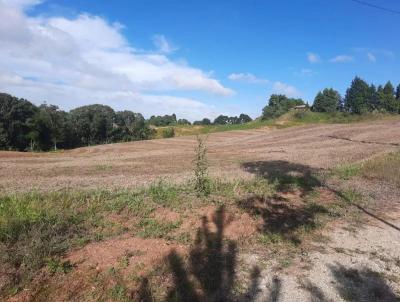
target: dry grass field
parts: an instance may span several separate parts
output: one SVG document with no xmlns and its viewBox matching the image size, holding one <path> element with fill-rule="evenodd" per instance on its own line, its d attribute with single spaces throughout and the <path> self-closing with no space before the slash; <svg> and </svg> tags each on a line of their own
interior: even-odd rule
<svg viewBox="0 0 400 302">
<path fill-rule="evenodd" d="M 152 183 L 161 177 L 175 181 L 185 180 L 191 177 L 196 139 L 193 135 L 183 137 L 88 147 L 56 153 L 34 153 L 0 152 L 0 188 L 2 192 L 16 192 L 36 190 L 49 191 L 67 188 L 80 189 L 107 188 L 130 188 Z M 259 161 L 284 161 L 306 165 L 319 169 L 331 168 L 339 164 L 361 160 L 380 153 L 396 149 L 400 143 L 400 119 L 389 120 L 348 124 L 330 124 L 296 127 L 278 130 L 266 128 L 254 130 L 233 131 L 209 134 L 207 144 L 211 175 L 224 178 L 237 178 L 248 175 L 241 164 Z"/>
<path fill-rule="evenodd" d="M 209 170 L 208 191 L 198 191 L 193 186 L 196 137 L 192 136 L 89 147 L 54 153 L 34 153 L 0 152 L 0 300 L 9 301 L 400 301 L 400 119 L 393 118 L 378 121 L 344 124 L 327 124 L 300 126 L 278 130 L 265 128 L 208 134 L 206 141 Z"/>
</svg>

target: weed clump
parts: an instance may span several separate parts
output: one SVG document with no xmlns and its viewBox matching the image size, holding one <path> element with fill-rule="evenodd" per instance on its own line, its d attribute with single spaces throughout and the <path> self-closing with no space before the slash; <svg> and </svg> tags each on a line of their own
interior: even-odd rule
<svg viewBox="0 0 400 302">
<path fill-rule="evenodd" d="M 208 196 L 211 192 L 211 183 L 208 172 L 207 149 L 205 143 L 205 139 L 197 135 L 197 146 L 195 150 L 194 169 L 194 175 L 195 177 L 194 182 L 194 186 L 195 190 L 199 196 L 203 195 L 204 196 Z"/>
<path fill-rule="evenodd" d="M 162 133 L 162 137 L 165 138 L 171 138 L 175 136 L 175 129 L 173 127 L 169 127 L 164 129 L 163 129 Z"/>
</svg>

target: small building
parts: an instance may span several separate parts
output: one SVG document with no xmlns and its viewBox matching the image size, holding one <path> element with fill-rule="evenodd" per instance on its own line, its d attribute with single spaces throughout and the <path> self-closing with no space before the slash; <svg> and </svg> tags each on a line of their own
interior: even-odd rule
<svg viewBox="0 0 400 302">
<path fill-rule="evenodd" d="M 306 111 L 308 109 L 307 105 L 298 105 L 292 108 L 295 110 L 298 111 Z"/>
</svg>

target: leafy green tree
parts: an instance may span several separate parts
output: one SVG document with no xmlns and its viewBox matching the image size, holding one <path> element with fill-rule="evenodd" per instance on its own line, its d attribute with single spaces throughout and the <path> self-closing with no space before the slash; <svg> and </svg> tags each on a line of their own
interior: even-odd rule
<svg viewBox="0 0 400 302">
<path fill-rule="evenodd" d="M 40 119 L 45 125 L 44 127 L 48 129 L 50 139 L 52 143 L 54 150 L 57 150 L 57 146 L 64 141 L 65 137 L 65 131 L 67 120 L 67 113 L 59 109 L 57 106 L 53 105 L 42 104 L 39 108 L 40 115 L 41 115 Z"/>
<path fill-rule="evenodd" d="M 399 111 L 399 107 L 398 102 L 395 97 L 395 91 L 393 86 L 390 81 L 388 81 L 383 88 L 382 91 L 379 96 L 380 98 L 380 102 L 382 106 L 387 112 L 396 113 Z"/>
<path fill-rule="evenodd" d="M 132 141 L 139 140 L 148 139 L 152 137 L 152 131 L 146 122 L 142 114 L 130 111 L 124 110 L 126 111 L 120 111 L 115 113 L 115 123 L 113 124 L 112 137 L 112 141 L 116 142 L 119 141 Z"/>
<path fill-rule="evenodd" d="M 28 134 L 32 131 L 32 124 L 31 122 L 37 112 L 38 108 L 28 101 L 23 99 L 19 99 L 8 94 L 0 93 L 0 124 L 1 128 L 0 131 L 2 138 L 2 148 L 7 150 L 14 149 L 22 151 L 27 149 L 31 142 Z"/>
<path fill-rule="evenodd" d="M 216 119 L 215 117 L 214 124 L 219 125 L 224 125 L 229 123 L 230 118 L 227 116 L 223 115 L 219 115 Z"/>
<path fill-rule="evenodd" d="M 241 113 L 238 119 L 239 123 L 242 124 L 247 123 L 252 121 L 252 119 L 249 115 L 245 114 L 242 113 L 242 115 Z"/>
<path fill-rule="evenodd" d="M 263 108 L 262 119 L 266 119 L 275 118 L 280 116 L 286 113 L 292 108 L 299 105 L 303 105 L 305 104 L 303 100 L 301 99 L 289 98 L 284 95 L 282 95 L 272 94 L 269 99 L 268 105 Z"/>
<path fill-rule="evenodd" d="M 179 119 L 177 122 L 178 125 L 191 125 L 190 121 L 189 121 L 186 119 Z"/>
<path fill-rule="evenodd" d="M 194 120 L 193 125 L 211 125 L 211 120 L 207 118 L 203 118 L 203 119 L 199 121 L 195 121 Z"/>
<path fill-rule="evenodd" d="M 103 105 L 95 104 L 93 105 L 83 106 L 70 111 L 72 125 L 73 125 L 75 134 L 77 135 L 82 145 L 88 145 L 106 143 L 110 143 L 112 136 L 112 132 L 114 127 L 115 113 L 111 107 Z"/>
<path fill-rule="evenodd" d="M 207 118 L 203 118 L 203 120 L 201 122 L 202 125 L 211 125 L 211 120 Z"/>
<path fill-rule="evenodd" d="M 381 108 L 381 106 L 379 98 L 379 94 L 377 89 L 375 85 L 371 84 L 370 87 L 369 97 L 368 102 L 368 110 L 371 111 L 376 110 L 380 110 Z"/>
<path fill-rule="evenodd" d="M 371 98 L 371 91 L 369 85 L 365 81 L 358 77 L 355 77 L 352 82 L 350 88 L 347 89 L 346 94 L 344 101 L 346 110 L 353 113 L 360 114 L 369 111 L 370 106 L 368 100 L 372 99 Z"/>
<path fill-rule="evenodd" d="M 321 93 L 321 91 L 316 95 L 313 106 L 313 111 L 318 112 L 335 112 L 339 109 L 340 105 L 341 96 L 340 95 L 337 91 L 331 88 L 326 88 Z"/>
<path fill-rule="evenodd" d="M 396 100 L 400 101 L 400 84 L 399 84 L 396 89 Z"/>
<path fill-rule="evenodd" d="M 176 115 L 174 114 L 170 115 L 158 116 L 151 116 L 149 120 L 149 124 L 152 125 L 159 127 L 168 126 L 177 124 L 177 122 Z"/>
</svg>

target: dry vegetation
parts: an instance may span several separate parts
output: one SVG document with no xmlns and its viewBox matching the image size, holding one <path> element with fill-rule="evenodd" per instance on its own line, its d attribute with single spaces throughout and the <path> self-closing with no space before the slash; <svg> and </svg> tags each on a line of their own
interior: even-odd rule
<svg viewBox="0 0 400 302">
<path fill-rule="evenodd" d="M 190 137 L 83 148 L 67 152 L 38 154 L 2 153 L 0 162 L 2 191 L 0 202 L 0 298 L 16 301 L 221 301 L 285 300 L 289 297 L 314 301 L 345 300 L 365 301 L 366 297 L 376 301 L 397 301 L 400 288 L 400 256 L 395 241 L 400 239 L 396 224 L 398 209 L 400 157 L 396 144 L 400 143 L 399 120 L 387 120 L 366 124 L 308 126 L 281 130 L 264 129 L 210 134 L 207 141 L 207 161 L 193 163 L 195 139 Z M 192 168 L 200 165 L 206 191 L 199 190 Z M 364 259 L 371 267 L 357 267 L 348 259 Z M 350 237 L 362 226 L 356 240 Z M 374 238 L 382 250 L 371 243 Z M 378 233 L 374 225 L 381 222 Z"/>
</svg>

